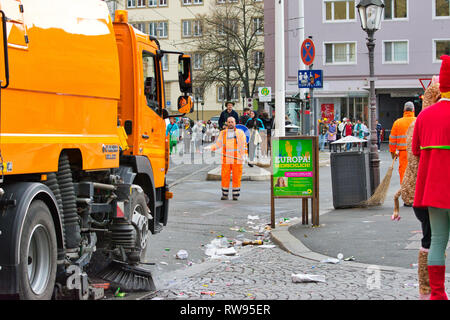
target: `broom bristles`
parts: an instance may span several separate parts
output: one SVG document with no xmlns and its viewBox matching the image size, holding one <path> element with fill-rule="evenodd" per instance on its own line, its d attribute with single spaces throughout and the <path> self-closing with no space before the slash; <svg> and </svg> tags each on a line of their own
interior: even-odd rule
<svg viewBox="0 0 450 320">
<path fill-rule="evenodd" d="M 382 181 L 376 189 L 372 196 L 367 200 L 362 202 L 361 203 L 362 206 L 379 206 L 383 204 L 387 195 L 388 189 L 389 191 L 390 182 L 392 177 L 394 166 L 395 161 L 397 157 L 395 157 L 385 176 Z"/>
</svg>

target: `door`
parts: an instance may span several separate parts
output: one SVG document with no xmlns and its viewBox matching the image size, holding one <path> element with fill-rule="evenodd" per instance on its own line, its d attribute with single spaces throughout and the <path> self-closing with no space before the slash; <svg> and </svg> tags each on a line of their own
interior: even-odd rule
<svg viewBox="0 0 450 320">
<path fill-rule="evenodd" d="M 142 49 L 142 73 L 140 79 L 141 93 L 139 99 L 140 103 L 139 118 L 141 122 L 138 129 L 139 139 L 139 154 L 146 155 L 151 162 L 154 175 L 155 183 L 156 188 L 164 186 L 165 166 L 165 137 L 166 125 L 162 115 L 162 80 L 161 70 L 159 61 L 153 53 Z"/>
</svg>

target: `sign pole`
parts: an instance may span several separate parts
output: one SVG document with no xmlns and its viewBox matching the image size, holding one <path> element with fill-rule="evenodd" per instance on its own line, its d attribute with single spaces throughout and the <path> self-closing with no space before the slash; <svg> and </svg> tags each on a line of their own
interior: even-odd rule
<svg viewBox="0 0 450 320">
<path fill-rule="evenodd" d="M 285 136 L 285 46 L 284 23 L 285 25 L 284 16 L 284 0 L 275 1 L 275 122 L 275 137 L 280 137 Z"/>
</svg>

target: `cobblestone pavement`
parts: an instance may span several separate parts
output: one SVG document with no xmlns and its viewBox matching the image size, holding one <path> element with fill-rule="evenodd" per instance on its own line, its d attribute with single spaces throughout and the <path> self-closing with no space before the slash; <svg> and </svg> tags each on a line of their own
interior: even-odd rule
<svg viewBox="0 0 450 320">
<path fill-rule="evenodd" d="M 172 300 L 176 299 L 189 300 L 267 300 L 403 300 L 418 299 L 417 277 L 414 272 L 395 272 L 381 271 L 375 266 L 367 269 L 345 266 L 345 261 L 338 264 L 318 263 L 297 257 L 278 248 L 263 249 L 256 247 L 246 247 L 244 252 L 239 252 L 239 257 L 217 263 L 200 273 L 193 276 L 186 275 L 169 280 L 165 283 L 165 287 L 155 292 L 139 297 L 144 300 L 155 299 Z M 324 275 L 326 279 L 326 283 L 293 283 L 290 275 L 298 273 Z"/>
</svg>

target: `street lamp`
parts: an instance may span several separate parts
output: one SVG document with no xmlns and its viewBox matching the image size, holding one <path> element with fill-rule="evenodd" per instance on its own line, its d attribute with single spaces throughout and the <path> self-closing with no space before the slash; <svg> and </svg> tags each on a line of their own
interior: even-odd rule
<svg viewBox="0 0 450 320">
<path fill-rule="evenodd" d="M 201 102 L 202 110 L 202 120 L 204 121 L 205 120 L 204 115 L 203 111 L 204 113 L 204 101 Z"/>
<path fill-rule="evenodd" d="M 245 92 L 246 93 L 244 88 L 243 86 L 241 90 L 242 103 L 242 107 L 244 110 L 245 106 L 245 94 L 246 96 Z"/>
<path fill-rule="evenodd" d="M 197 122 L 199 119 L 199 115 L 198 104 L 199 100 L 199 96 L 196 92 L 194 99 L 195 97 L 194 101 L 196 102 L 197 112 Z"/>
<path fill-rule="evenodd" d="M 380 162 L 377 147 L 376 120 L 377 115 L 376 104 L 374 68 L 374 49 L 375 45 L 374 38 L 374 33 L 380 29 L 382 13 L 384 8 L 384 3 L 380 0 L 361 0 L 357 7 L 360 18 L 362 29 L 368 34 L 367 45 L 369 52 L 369 66 L 370 74 L 369 78 L 370 86 L 369 98 L 370 102 L 370 130 L 371 134 L 370 139 L 370 165 L 371 187 L 371 192 L 373 193 L 380 183 L 380 167 L 379 169 Z"/>
</svg>

